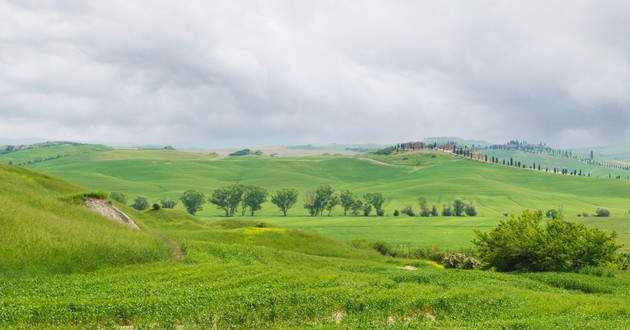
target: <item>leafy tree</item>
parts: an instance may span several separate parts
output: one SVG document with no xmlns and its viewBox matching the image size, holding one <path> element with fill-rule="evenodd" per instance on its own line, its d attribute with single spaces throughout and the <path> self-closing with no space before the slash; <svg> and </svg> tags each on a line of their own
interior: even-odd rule
<svg viewBox="0 0 630 330">
<path fill-rule="evenodd" d="M 111 192 L 110 194 L 110 198 L 113 200 L 118 202 L 122 204 L 126 204 L 128 200 L 128 199 L 127 195 L 121 192 Z"/>
<path fill-rule="evenodd" d="M 178 202 L 176 200 L 168 199 L 164 199 L 164 198 L 160 200 L 161 204 L 162 207 L 165 208 L 171 209 L 175 207 L 176 206 Z M 203 198 L 202 199 L 203 201 Z"/>
<path fill-rule="evenodd" d="M 357 216 L 361 213 L 359 211 L 363 209 L 363 207 L 364 203 L 359 199 L 356 199 L 351 207 L 352 214 L 353 216 Z"/>
<path fill-rule="evenodd" d="M 616 243 L 617 233 L 609 234 L 605 231 L 576 222 L 569 222 L 558 219 L 548 219 L 545 226 L 540 226 L 543 216 L 542 210 L 534 211 L 525 210 L 521 216 L 507 220 L 501 220 L 498 226 L 486 233 L 475 231 L 476 237 L 472 242 L 477 246 L 480 259 L 484 262 L 486 267 L 492 267 L 499 271 L 513 271 L 517 270 L 532 271 L 559 271 L 574 270 L 587 266 L 604 266 L 616 261 L 616 252 L 621 246 Z"/>
<path fill-rule="evenodd" d="M 243 185 L 237 184 L 232 185 L 220 187 L 213 192 L 211 197 L 209 198 L 209 202 L 216 205 L 220 209 L 224 210 L 226 217 L 230 217 L 234 215 L 242 199 L 244 191 Z"/>
<path fill-rule="evenodd" d="M 409 204 L 403 208 L 401 212 L 409 216 L 415 216 L 415 213 L 413 209 L 413 206 Z"/>
<path fill-rule="evenodd" d="M 452 216 L 453 214 L 452 208 L 450 204 L 444 204 L 443 207 L 442 212 L 442 216 Z"/>
<path fill-rule="evenodd" d="M 460 198 L 456 198 L 453 202 L 453 212 L 455 216 L 462 216 L 464 213 L 465 204 L 463 200 Z"/>
<path fill-rule="evenodd" d="M 180 198 L 183 204 L 186 209 L 190 214 L 195 215 L 197 211 L 204 209 L 202 206 L 205 202 L 205 197 L 203 193 L 192 190 L 186 190 Z"/>
<path fill-rule="evenodd" d="M 372 210 L 372 205 L 370 203 L 366 202 L 364 204 L 363 202 L 362 208 L 364 216 L 369 216 Z"/>
<path fill-rule="evenodd" d="M 464 209 L 464 213 L 468 216 L 476 216 L 477 214 L 477 206 L 475 200 L 471 200 L 473 201 L 465 201 Z"/>
<path fill-rule="evenodd" d="M 161 209 L 161 208 L 160 204 L 157 203 L 153 203 L 152 208 L 152 210 L 157 211 Z"/>
<path fill-rule="evenodd" d="M 336 198 L 333 198 L 334 194 L 334 189 L 328 185 L 324 185 L 319 187 L 314 191 L 308 191 L 306 195 L 304 207 L 305 209 L 309 210 L 309 214 L 312 216 L 319 215 L 323 215 L 323 211 L 329 207 L 332 209 L 336 204 Z"/>
<path fill-rule="evenodd" d="M 382 205 L 384 202 L 384 198 L 382 193 L 368 193 L 363 196 L 366 202 L 373 206 L 379 216 L 383 215 L 384 213 L 383 208 L 382 210 Z"/>
<path fill-rule="evenodd" d="M 293 207 L 293 206 L 297 201 L 298 194 L 297 190 L 293 189 L 284 188 L 276 192 L 276 194 L 271 197 L 271 202 L 277 206 L 282 211 L 284 216 L 286 216 L 289 209 Z"/>
<path fill-rule="evenodd" d="M 439 214 L 438 215 L 438 210 L 436 205 L 433 205 L 431 211 L 431 216 L 438 216 Z"/>
<path fill-rule="evenodd" d="M 420 216 L 426 217 L 430 215 L 430 210 L 429 210 L 426 198 L 421 196 L 421 197 L 418 198 L 418 202 L 420 209 Z"/>
<path fill-rule="evenodd" d="M 132 205 L 133 208 L 140 211 L 148 209 L 150 206 L 150 204 L 148 198 L 145 196 L 137 196 L 134 198 L 134 202 Z"/>
<path fill-rule="evenodd" d="M 261 205 L 266 201 L 268 194 L 265 188 L 254 186 L 245 187 L 242 199 L 243 209 L 244 211 L 247 207 L 250 210 L 251 216 L 254 216 L 255 211 L 260 210 L 262 206 Z"/>
<path fill-rule="evenodd" d="M 344 211 L 344 216 L 347 215 L 348 210 L 351 210 L 356 200 L 356 196 L 350 191 L 349 190 L 346 190 L 342 191 L 339 197 L 339 202 L 342 207 Z"/>
<path fill-rule="evenodd" d="M 326 214 L 329 216 L 330 216 L 333 208 L 339 203 L 339 199 L 338 196 L 334 196 L 334 194 L 327 202 L 325 208 L 328 213 Z"/>
<path fill-rule="evenodd" d="M 604 207 L 598 207 L 596 210 L 596 216 L 599 217 L 609 217 L 611 214 L 610 210 L 608 208 Z"/>
</svg>

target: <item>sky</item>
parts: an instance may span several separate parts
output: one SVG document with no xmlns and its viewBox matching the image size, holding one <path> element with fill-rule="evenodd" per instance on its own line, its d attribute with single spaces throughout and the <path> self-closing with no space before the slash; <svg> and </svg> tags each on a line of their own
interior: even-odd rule
<svg viewBox="0 0 630 330">
<path fill-rule="evenodd" d="M 384 0 L 346 1 L 202 0 L 172 1 L 0 0 L 0 139 L 32 139 L 123 144 L 171 145 L 181 147 L 229 147 L 266 145 L 392 143 L 421 140 L 426 137 L 452 136 L 501 143 L 514 139 L 565 147 L 630 143 L 630 1 L 595 0 L 591 1 L 424 1 Z"/>
</svg>

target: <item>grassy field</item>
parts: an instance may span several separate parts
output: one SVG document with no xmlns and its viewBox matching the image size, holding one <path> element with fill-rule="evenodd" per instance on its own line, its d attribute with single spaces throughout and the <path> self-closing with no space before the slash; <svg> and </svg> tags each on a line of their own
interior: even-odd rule
<svg viewBox="0 0 630 330">
<path fill-rule="evenodd" d="M 630 327 L 630 274 L 618 271 L 613 277 L 569 273 L 507 274 L 484 271 L 445 270 L 428 261 L 385 257 L 368 248 L 308 231 L 279 227 L 263 222 L 272 218 L 258 217 L 253 220 L 226 219 L 210 222 L 193 217 L 180 210 L 137 211 L 121 206 L 143 230 L 139 232 L 92 214 L 80 206 L 59 200 L 65 195 L 82 191 L 81 187 L 44 175 L 15 167 L 0 166 L 0 197 L 0 225 L 3 251 L 0 255 L 0 329 L 51 328 L 118 328 L 123 327 L 166 329 L 180 327 L 187 329 L 232 328 L 278 328 L 291 329 L 314 328 L 472 329 L 485 328 L 541 329 L 603 329 Z M 22 259 L 22 266 L 13 262 L 16 251 L 25 250 L 48 258 Z M 296 217 L 285 221 L 311 221 L 308 217 Z M 173 245 L 182 253 L 178 258 L 172 257 Z M 32 239 L 39 234 L 48 234 L 51 239 Z M 56 260 L 63 260 L 64 267 L 58 269 Z"/>
<path fill-rule="evenodd" d="M 526 165 L 527 168 L 532 167 L 534 163 L 541 166 L 543 172 L 547 167 L 552 173 L 554 168 L 563 169 L 567 169 L 572 172 L 575 171 L 582 172 L 583 175 L 590 175 L 595 177 L 606 178 L 610 177 L 615 178 L 619 177 L 623 180 L 630 180 L 630 171 L 611 168 L 589 164 L 578 160 L 557 155 L 542 154 L 538 154 L 514 150 L 483 150 L 482 154 L 487 155 L 489 158 L 493 156 L 499 158 L 501 163 L 504 158 L 507 162 L 511 158 Z M 628 163 L 624 163 L 616 160 L 603 160 L 597 158 L 594 160 L 610 164 L 623 165 L 628 166 Z"/>
<path fill-rule="evenodd" d="M 281 212 L 268 201 L 255 218 L 287 227 L 310 229 L 342 239 L 384 240 L 403 248 L 437 246 L 450 249 L 470 247 L 474 229 L 488 230 L 508 213 L 518 214 L 525 208 L 561 208 L 568 218 L 618 232 L 626 250 L 630 249 L 630 181 L 603 178 L 562 176 L 483 163 L 436 152 L 405 154 L 394 157 L 364 155 L 355 157 L 333 156 L 280 158 L 258 157 L 232 157 L 217 159 L 204 154 L 167 150 L 96 149 L 91 145 L 67 147 L 71 151 L 64 151 L 65 146 L 50 147 L 70 156 L 29 165 L 34 169 L 65 178 L 94 190 L 126 192 L 132 199 L 135 195 L 147 195 L 153 202 L 163 198 L 178 199 L 184 190 L 193 189 L 206 193 L 206 198 L 219 186 L 235 183 L 258 185 L 266 188 L 272 193 L 278 189 L 287 187 L 296 188 L 300 193 L 300 199 L 287 218 L 280 217 Z M 338 190 L 349 189 L 359 196 L 369 192 L 381 192 L 386 196 L 385 208 L 387 217 L 343 217 L 340 206 L 333 210 L 332 216 L 311 218 L 301 206 L 304 192 L 326 183 Z M 410 204 L 418 210 L 416 200 L 418 196 L 426 197 L 430 206 L 434 204 L 441 210 L 443 204 L 451 202 L 456 197 L 475 200 L 479 208 L 478 217 L 392 217 L 393 211 Z M 207 203 L 199 214 L 199 218 L 209 221 L 219 220 L 224 212 Z M 610 207 L 613 216 L 609 218 L 580 217 L 584 212 L 594 214 L 598 206 Z M 30 152 L 23 159 L 37 157 L 34 149 L 0 156 L 0 162 L 23 152 Z M 180 203 L 176 208 L 183 209 Z"/>
</svg>

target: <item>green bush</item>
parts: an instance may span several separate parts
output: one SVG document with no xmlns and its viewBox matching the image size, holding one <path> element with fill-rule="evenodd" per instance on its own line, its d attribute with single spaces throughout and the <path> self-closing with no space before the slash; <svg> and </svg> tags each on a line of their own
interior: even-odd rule
<svg viewBox="0 0 630 330">
<path fill-rule="evenodd" d="M 478 268 L 481 262 L 477 259 L 473 257 L 466 255 L 462 253 L 455 253 L 447 255 L 442 261 L 442 265 L 446 268 L 465 269 L 474 269 Z"/>
<path fill-rule="evenodd" d="M 145 196 L 136 196 L 132 205 L 133 208 L 140 211 L 148 209 L 150 206 L 150 204 L 148 198 Z"/>
<path fill-rule="evenodd" d="M 396 254 L 392 247 L 391 248 L 390 244 L 384 241 L 377 241 L 371 244 L 371 246 L 378 252 L 383 255 L 388 256 L 386 255 L 392 256 L 396 256 Z"/>
<path fill-rule="evenodd" d="M 166 208 L 171 209 L 175 207 L 178 203 L 176 200 L 168 199 L 161 199 L 160 201 L 162 208 Z"/>
<path fill-rule="evenodd" d="M 621 246 L 616 243 L 617 233 L 609 234 L 605 231 L 575 222 L 568 222 L 557 219 L 549 219 L 544 227 L 540 225 L 543 217 L 542 211 L 531 211 L 527 210 L 519 217 L 500 221 L 499 225 L 487 233 L 475 232 L 477 237 L 472 241 L 478 248 L 480 258 L 486 267 L 494 268 L 499 271 L 559 271 L 576 270 L 586 266 L 605 266 L 613 263 L 617 260 L 616 252 Z"/>
<path fill-rule="evenodd" d="M 596 216 L 599 217 L 608 217 L 611 215 L 611 211 L 608 208 L 604 207 L 598 207 L 596 210 Z"/>
<path fill-rule="evenodd" d="M 109 195 L 109 197 L 113 200 L 118 202 L 122 204 L 126 204 L 128 200 L 128 199 L 127 195 L 121 192 L 111 192 Z"/>
</svg>

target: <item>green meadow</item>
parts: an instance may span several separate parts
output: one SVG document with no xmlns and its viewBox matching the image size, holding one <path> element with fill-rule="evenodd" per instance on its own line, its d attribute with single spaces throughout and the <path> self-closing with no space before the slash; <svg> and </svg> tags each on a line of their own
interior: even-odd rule
<svg viewBox="0 0 630 330">
<path fill-rule="evenodd" d="M 131 199 L 137 195 L 146 195 L 155 203 L 162 198 L 178 199 L 185 190 L 192 189 L 201 191 L 208 197 L 216 187 L 235 183 L 262 186 L 272 193 L 281 188 L 296 188 L 299 192 L 299 201 L 285 219 L 280 212 L 271 202 L 265 203 L 254 219 L 276 224 L 289 228 L 309 229 L 342 239 L 384 240 L 404 249 L 416 247 L 438 247 L 453 249 L 470 246 L 475 230 L 489 230 L 508 214 L 518 214 L 525 209 L 562 209 L 565 217 L 617 232 L 625 250 L 630 249 L 630 181 L 604 178 L 564 176 L 473 161 L 438 152 L 424 152 L 393 156 L 362 155 L 354 157 L 329 156 L 277 158 L 251 156 L 219 158 L 205 154 L 162 149 L 139 150 L 110 148 L 85 145 L 81 146 L 56 146 L 43 148 L 49 153 L 65 154 L 69 156 L 31 164 L 27 167 L 66 179 L 94 190 L 125 192 Z M 335 208 L 330 217 L 310 217 L 302 205 L 305 192 L 325 184 L 330 185 L 338 191 L 349 189 L 359 196 L 369 192 L 382 192 L 385 197 L 385 217 L 358 217 L 344 216 L 340 207 Z M 450 203 L 455 197 L 476 201 L 480 213 L 475 217 L 394 217 L 393 212 L 411 204 L 418 211 L 416 199 L 423 195 L 430 205 L 436 205 L 440 211 L 443 204 Z M 197 217 L 210 222 L 222 219 L 223 212 L 207 202 Z M 37 157 L 37 149 L 0 155 L 0 161 L 6 161 L 11 157 L 24 160 Z M 613 213 L 611 218 L 582 217 L 583 213 L 593 215 L 599 206 L 608 207 Z M 183 210 L 181 203 L 175 208 Z"/>
<path fill-rule="evenodd" d="M 89 189 L 44 174 L 13 166 L 0 165 L 0 248 L 0 328 L 97 329 L 144 328 L 148 329 L 269 328 L 296 329 L 360 328 L 495 329 L 609 329 L 630 327 L 630 274 L 622 271 L 594 275 L 573 273 L 504 273 L 443 269 L 434 263 L 422 260 L 384 257 L 365 245 L 307 230 L 284 227 L 293 219 L 300 228 L 299 221 L 315 220 L 308 217 L 289 217 L 280 226 L 267 222 L 278 217 L 266 215 L 250 219 L 196 218 L 180 210 L 136 211 L 124 205 L 114 204 L 132 217 L 142 230 L 138 231 L 92 213 L 66 197 Z M 354 220 L 392 222 L 418 221 L 391 217 L 363 219 L 337 217 L 317 219 L 331 225 Z"/>
</svg>

